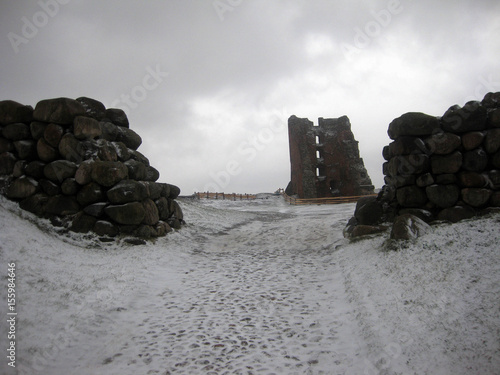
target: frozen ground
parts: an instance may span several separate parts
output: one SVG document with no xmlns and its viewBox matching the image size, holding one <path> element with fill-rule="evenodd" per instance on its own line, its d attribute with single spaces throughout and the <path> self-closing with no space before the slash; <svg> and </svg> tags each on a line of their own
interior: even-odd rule
<svg viewBox="0 0 500 375">
<path fill-rule="evenodd" d="M 7 350 L 6 316 L 7 262 L 16 262 L 18 319 L 16 337 L 18 374 L 77 375 L 122 374 L 500 374 L 500 216 L 494 216 L 453 225 L 436 227 L 416 243 L 402 245 L 398 252 L 384 250 L 385 237 L 377 237 L 349 244 L 342 236 L 342 230 L 355 205 L 289 207 L 280 198 L 247 202 L 181 200 L 188 224 L 182 230 L 144 246 L 102 244 L 91 236 L 59 235 L 47 223 L 19 210 L 15 204 L 0 198 L 0 259 L 3 284 L 0 340 L 3 353 Z M 15 374 L 2 354 L 0 373 Z"/>
</svg>

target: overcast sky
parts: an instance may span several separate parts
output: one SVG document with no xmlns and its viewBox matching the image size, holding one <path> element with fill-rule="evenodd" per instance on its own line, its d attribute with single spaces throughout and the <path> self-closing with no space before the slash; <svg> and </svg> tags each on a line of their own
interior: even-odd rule
<svg viewBox="0 0 500 375">
<path fill-rule="evenodd" d="M 160 181 L 178 185 L 184 194 L 207 190 L 244 193 L 267 192 L 286 187 L 290 177 L 287 120 L 293 114 L 317 122 L 318 117 L 333 118 L 348 115 L 369 175 L 377 188 L 383 185 L 381 150 L 390 141 L 387 135 L 388 123 L 405 112 L 414 111 L 439 116 L 451 105 L 482 98 L 488 91 L 500 91 L 500 3 L 496 0 L 391 0 L 387 1 L 325 0 L 165 0 L 161 1 L 101 0 L 44 0 L 38 1 L 2 0 L 0 7 L 0 100 L 9 99 L 34 106 L 43 98 L 87 96 L 102 101 L 106 107 L 119 107 L 126 111 L 132 128 L 143 138 L 140 150 L 161 173 Z"/>
</svg>

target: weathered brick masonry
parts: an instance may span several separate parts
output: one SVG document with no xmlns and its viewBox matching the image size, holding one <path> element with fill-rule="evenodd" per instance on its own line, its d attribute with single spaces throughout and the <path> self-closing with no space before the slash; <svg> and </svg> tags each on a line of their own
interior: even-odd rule
<svg viewBox="0 0 500 375">
<path fill-rule="evenodd" d="M 296 195 L 300 198 L 316 198 L 340 196 L 355 196 L 372 194 L 374 188 L 366 170 L 362 159 L 359 154 L 358 144 L 353 135 L 349 119 L 345 116 L 335 119 L 326 119 L 320 118 L 317 126 L 307 119 L 291 116 L 288 121 L 291 171 L 291 181 L 287 188 L 287 195 Z"/>
</svg>

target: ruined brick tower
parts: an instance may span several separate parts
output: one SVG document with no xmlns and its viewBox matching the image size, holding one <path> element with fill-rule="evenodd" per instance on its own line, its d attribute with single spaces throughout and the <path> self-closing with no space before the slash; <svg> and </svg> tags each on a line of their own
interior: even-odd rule
<svg viewBox="0 0 500 375">
<path fill-rule="evenodd" d="M 342 196 L 355 196 L 373 194 L 374 188 L 366 170 L 362 159 L 359 154 L 358 143 L 354 138 L 349 119 L 345 116 L 335 119 L 327 119 L 319 118 L 318 127 L 306 118 L 298 118 L 292 115 L 288 121 L 290 155 L 291 165 L 291 180 L 286 190 L 287 195 L 296 195 L 300 198 L 316 198 Z"/>
</svg>

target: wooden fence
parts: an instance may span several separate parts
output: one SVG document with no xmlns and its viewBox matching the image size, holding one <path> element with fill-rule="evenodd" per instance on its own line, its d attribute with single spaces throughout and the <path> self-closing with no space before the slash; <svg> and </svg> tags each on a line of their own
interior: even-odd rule
<svg viewBox="0 0 500 375">
<path fill-rule="evenodd" d="M 356 196 L 331 197 L 325 198 L 318 198 L 302 199 L 288 196 L 283 189 L 278 189 L 285 201 L 291 205 L 311 205 L 315 204 L 319 205 L 328 204 L 334 204 L 353 203 L 357 202 L 360 198 L 368 196 L 376 196 L 377 194 L 370 195 Z M 214 193 L 210 192 L 194 192 L 194 197 L 198 199 L 233 200 L 231 201 L 244 200 L 251 200 L 256 199 L 256 195 L 252 194 L 244 194 L 217 192 Z"/>
<path fill-rule="evenodd" d="M 231 194 L 221 192 L 217 192 L 213 193 L 209 192 L 196 192 L 194 196 L 198 199 L 209 199 L 232 200 L 234 201 L 239 200 L 249 200 L 256 199 L 256 195 L 250 194 L 245 194 L 229 193 Z"/>
<path fill-rule="evenodd" d="M 360 198 L 368 196 L 377 196 L 377 194 L 370 195 L 356 196 L 331 197 L 325 198 L 318 198 L 302 199 L 288 196 L 284 191 L 282 194 L 286 202 L 292 205 L 301 205 L 324 204 L 334 204 L 353 203 L 357 202 Z"/>
</svg>

